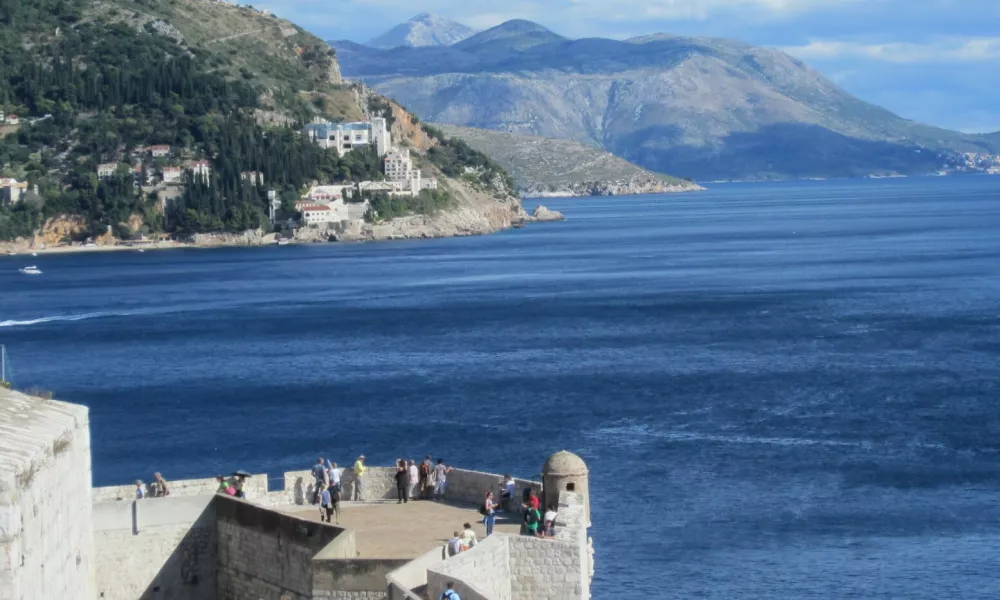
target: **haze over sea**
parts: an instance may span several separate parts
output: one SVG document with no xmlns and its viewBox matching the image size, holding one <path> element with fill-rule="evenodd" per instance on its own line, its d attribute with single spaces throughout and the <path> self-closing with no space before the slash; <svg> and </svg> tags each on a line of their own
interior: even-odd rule
<svg viewBox="0 0 1000 600">
<path fill-rule="evenodd" d="M 374 464 L 432 453 L 464 467 L 536 476 L 547 454 L 565 448 L 579 452 L 591 466 L 596 573 L 594 598 L 823 598 L 996 599 L 1000 593 L 1000 205 L 1000 178 L 963 178 L 721 185 L 706 193 L 674 196 L 544 201 L 570 220 L 476 238 L 366 244 L 0 258 L 0 343 L 7 344 L 17 385 L 54 390 L 58 398 L 91 406 L 94 485 L 122 484 L 161 470 L 170 479 L 207 476 L 240 468 L 273 474 L 307 467 L 321 454 L 345 464 L 364 452 Z M 46 273 L 33 279 L 15 272 L 29 260 Z"/>
</svg>

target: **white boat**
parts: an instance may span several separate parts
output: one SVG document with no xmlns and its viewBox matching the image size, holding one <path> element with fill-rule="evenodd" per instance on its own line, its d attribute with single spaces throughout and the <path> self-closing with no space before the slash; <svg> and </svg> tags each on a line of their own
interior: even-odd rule
<svg viewBox="0 0 1000 600">
<path fill-rule="evenodd" d="M 18 270 L 21 273 L 27 275 L 41 275 L 42 271 L 35 266 L 29 266 Z"/>
</svg>

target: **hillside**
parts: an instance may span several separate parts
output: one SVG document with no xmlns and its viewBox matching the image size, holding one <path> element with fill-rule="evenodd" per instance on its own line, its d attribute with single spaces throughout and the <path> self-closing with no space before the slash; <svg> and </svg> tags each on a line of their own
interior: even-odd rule
<svg viewBox="0 0 1000 600">
<path fill-rule="evenodd" d="M 961 152 L 1000 151 L 995 138 L 967 135 L 915 123 L 853 97 L 803 63 L 779 51 L 731 40 L 654 35 L 623 41 L 603 39 L 570 40 L 532 23 L 514 20 L 445 48 L 398 49 L 391 54 L 356 44 L 331 42 L 339 52 L 345 77 L 359 77 L 431 121 L 595 144 L 646 168 L 701 180 L 852 176 L 936 171 Z"/>
<path fill-rule="evenodd" d="M 456 22 L 449 20 L 437 15 L 423 13 L 393 28 L 389 31 L 369 41 L 367 45 L 374 48 L 389 49 L 403 46 L 412 47 L 447 46 L 463 40 L 473 35 L 475 30 Z"/>
<path fill-rule="evenodd" d="M 598 196 L 679 192 L 702 189 L 691 182 L 646 170 L 598 148 L 570 140 L 561 140 L 435 123 L 433 127 L 441 130 L 448 136 L 463 140 L 473 148 L 487 154 L 513 176 L 522 195 L 531 196 L 569 195 L 576 196 Z"/>
<path fill-rule="evenodd" d="M 452 140 L 429 138 L 399 106 L 360 86 L 342 81 L 336 55 L 326 44 L 295 25 L 252 8 L 202 0 L 23 0 L 0 7 L 0 110 L 21 120 L 0 130 L 0 177 L 15 179 L 28 190 L 19 203 L 0 207 L 0 240 L 53 231 L 58 239 L 121 239 L 161 233 L 187 236 L 200 232 L 234 232 L 258 228 L 269 230 L 267 191 L 274 189 L 281 201 L 279 216 L 297 214 L 293 204 L 312 183 L 342 183 L 383 178 L 381 161 L 372 150 L 359 150 L 340 157 L 309 142 L 300 132 L 301 125 L 320 115 L 335 122 L 385 116 L 397 141 L 414 149 L 427 177 L 441 176 L 441 189 L 411 202 L 379 199 L 382 219 L 422 214 L 430 220 L 438 213 L 469 208 L 469 201 L 487 213 L 494 207 L 482 205 L 489 197 L 513 218 L 520 217 L 520 205 L 512 203 L 506 175 L 485 157 Z M 169 169 L 178 174 L 172 187 L 166 183 Z M 164 153 L 149 155 L 152 147 L 166 147 Z"/>
</svg>

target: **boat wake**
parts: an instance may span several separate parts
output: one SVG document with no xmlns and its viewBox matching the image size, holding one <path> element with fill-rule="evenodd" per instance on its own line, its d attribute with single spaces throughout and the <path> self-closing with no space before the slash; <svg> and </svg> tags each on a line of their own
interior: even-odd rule
<svg viewBox="0 0 1000 600">
<path fill-rule="evenodd" d="M 0 321 L 0 328 L 13 327 L 24 327 L 53 322 L 68 322 L 99 318 L 123 316 L 131 316 L 138 313 L 132 312 L 96 312 L 77 315 L 62 315 L 26 320 L 10 320 Z"/>
</svg>

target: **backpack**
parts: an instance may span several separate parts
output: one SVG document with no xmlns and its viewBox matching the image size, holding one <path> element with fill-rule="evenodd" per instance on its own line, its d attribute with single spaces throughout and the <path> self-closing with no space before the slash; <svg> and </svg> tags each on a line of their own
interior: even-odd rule
<svg viewBox="0 0 1000 600">
<path fill-rule="evenodd" d="M 458 595 L 452 590 L 447 590 L 441 594 L 440 600 L 453 600 Z"/>
<path fill-rule="evenodd" d="M 479 506 L 479 513 L 484 516 L 488 514 L 485 504 L 485 503 Z"/>
</svg>

